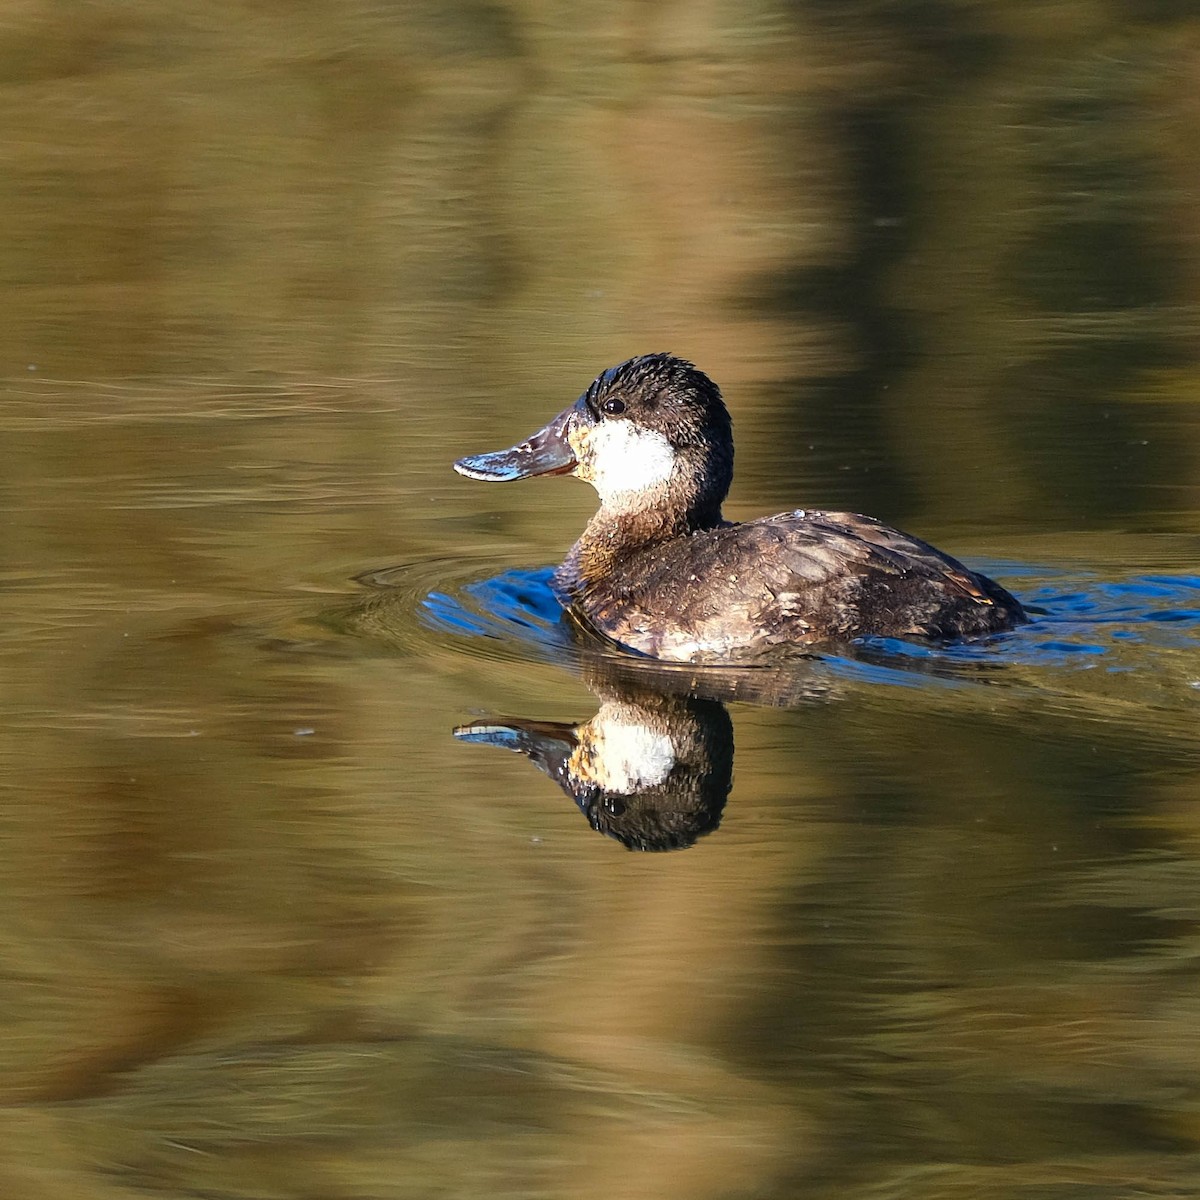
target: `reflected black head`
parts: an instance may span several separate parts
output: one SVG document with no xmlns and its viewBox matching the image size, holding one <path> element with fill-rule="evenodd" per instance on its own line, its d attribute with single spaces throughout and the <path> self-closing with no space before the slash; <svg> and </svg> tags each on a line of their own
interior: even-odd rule
<svg viewBox="0 0 1200 1200">
<path fill-rule="evenodd" d="M 660 852 L 686 848 L 719 827 L 731 788 L 734 749 L 732 724 L 724 705 L 718 702 L 692 698 L 658 697 L 660 711 L 670 714 L 681 743 L 691 743 L 692 751 L 686 759 L 676 763 L 666 781 L 636 794 L 622 794 L 562 777 L 559 784 L 573 798 L 593 829 L 635 851 Z"/>
<path fill-rule="evenodd" d="M 711 778 L 677 782 L 662 795 L 648 792 L 633 796 L 623 796 L 594 787 L 575 794 L 576 802 L 594 830 L 619 842 L 632 851 L 661 852 L 689 848 L 696 840 L 719 827 L 729 790 L 729 782 Z"/>
</svg>

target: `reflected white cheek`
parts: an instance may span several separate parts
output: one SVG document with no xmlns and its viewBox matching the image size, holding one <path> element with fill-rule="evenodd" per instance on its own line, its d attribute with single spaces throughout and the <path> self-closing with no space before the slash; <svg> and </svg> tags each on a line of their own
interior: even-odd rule
<svg viewBox="0 0 1200 1200">
<path fill-rule="evenodd" d="M 668 736 L 639 723 L 605 717 L 603 709 L 591 723 L 593 742 L 590 774 L 593 781 L 606 790 L 627 795 L 634 794 L 660 784 L 666 780 L 675 764 L 674 746 Z"/>
<path fill-rule="evenodd" d="M 601 425 L 591 432 L 589 439 L 591 458 L 591 481 L 602 500 L 628 498 L 631 494 L 658 487 L 670 480 L 675 462 L 675 452 L 666 438 L 658 432 L 639 428 L 628 421 L 611 421 Z"/>
</svg>

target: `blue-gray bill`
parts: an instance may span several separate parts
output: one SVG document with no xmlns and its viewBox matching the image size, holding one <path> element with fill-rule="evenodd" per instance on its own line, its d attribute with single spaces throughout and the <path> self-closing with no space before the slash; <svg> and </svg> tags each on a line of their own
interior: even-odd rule
<svg viewBox="0 0 1200 1200">
<path fill-rule="evenodd" d="M 561 413 L 540 430 L 521 443 L 509 449 L 466 456 L 454 462 L 454 469 L 464 476 L 485 481 L 505 482 L 537 476 L 570 473 L 578 463 L 568 438 L 571 428 L 578 422 L 591 422 L 590 414 L 581 401 Z"/>
<path fill-rule="evenodd" d="M 564 770 L 567 761 L 578 744 L 573 726 L 565 724 L 514 719 L 501 722 L 478 722 L 456 727 L 453 732 L 457 740 L 500 747 L 526 755 L 548 774 L 556 778 Z"/>
</svg>

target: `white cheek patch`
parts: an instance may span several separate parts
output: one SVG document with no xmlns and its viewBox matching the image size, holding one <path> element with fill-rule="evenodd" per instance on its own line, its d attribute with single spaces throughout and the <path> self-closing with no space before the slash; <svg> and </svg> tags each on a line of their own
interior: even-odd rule
<svg viewBox="0 0 1200 1200">
<path fill-rule="evenodd" d="M 591 458 L 591 480 L 602 501 L 656 487 L 670 480 L 675 462 L 675 453 L 669 442 L 661 433 L 639 427 L 626 420 L 603 422 L 590 433 L 588 441 Z"/>
<path fill-rule="evenodd" d="M 674 747 L 671 738 L 644 725 L 614 716 L 606 716 L 602 710 L 590 723 L 590 737 L 589 775 L 592 781 L 607 791 L 629 795 L 657 786 L 667 779 L 676 761 Z"/>
</svg>

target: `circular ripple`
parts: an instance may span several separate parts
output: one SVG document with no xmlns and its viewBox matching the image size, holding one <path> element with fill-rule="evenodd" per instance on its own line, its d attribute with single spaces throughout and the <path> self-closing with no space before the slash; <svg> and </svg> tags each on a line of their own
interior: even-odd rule
<svg viewBox="0 0 1200 1200">
<path fill-rule="evenodd" d="M 414 654 L 424 654 L 435 648 L 489 659 L 511 661 L 570 657 L 573 644 L 565 613 L 549 585 L 554 568 L 504 569 L 494 560 L 432 559 L 372 570 L 356 577 L 366 593 L 341 615 L 344 627 Z"/>
</svg>

